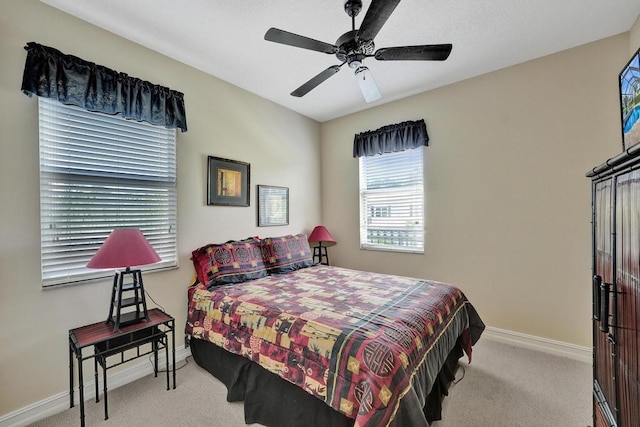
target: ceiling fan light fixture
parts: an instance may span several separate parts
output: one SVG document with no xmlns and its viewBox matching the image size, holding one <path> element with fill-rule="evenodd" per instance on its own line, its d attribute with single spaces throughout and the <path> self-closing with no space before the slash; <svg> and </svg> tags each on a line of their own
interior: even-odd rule
<svg viewBox="0 0 640 427">
<path fill-rule="evenodd" d="M 381 95 L 370 70 L 365 66 L 360 66 L 355 72 L 356 79 L 358 82 L 361 91 L 365 100 L 365 102 L 370 103 L 380 99 Z"/>
</svg>

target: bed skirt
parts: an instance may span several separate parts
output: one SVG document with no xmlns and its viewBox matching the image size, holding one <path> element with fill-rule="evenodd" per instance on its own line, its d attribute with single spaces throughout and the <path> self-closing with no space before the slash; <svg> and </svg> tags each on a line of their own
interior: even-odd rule
<svg viewBox="0 0 640 427">
<path fill-rule="evenodd" d="M 353 427 L 354 420 L 343 415 L 312 395 L 245 358 L 227 351 L 210 342 L 192 338 L 190 342 L 191 352 L 196 363 L 221 381 L 227 388 L 227 402 L 244 401 L 244 414 L 246 424 L 258 423 L 270 427 Z M 442 367 L 422 409 L 428 422 L 441 419 L 441 404 L 455 375 L 459 359 L 464 354 L 459 339 Z M 410 425 L 403 423 L 403 414 L 407 413 L 407 419 L 411 419 L 410 412 L 417 408 L 403 408 L 402 405 L 391 425 L 399 426 Z"/>
</svg>

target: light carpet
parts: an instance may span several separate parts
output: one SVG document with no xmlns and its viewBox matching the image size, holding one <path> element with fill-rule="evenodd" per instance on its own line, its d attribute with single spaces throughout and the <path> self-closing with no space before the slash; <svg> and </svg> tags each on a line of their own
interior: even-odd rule
<svg viewBox="0 0 640 427">
<path fill-rule="evenodd" d="M 463 357 L 457 376 L 458 383 L 452 385 L 449 395 L 444 401 L 443 420 L 433 423 L 432 427 L 526 427 L 542 426 L 585 427 L 591 425 L 591 366 L 587 363 L 513 346 L 482 338 L 474 348 L 473 359 L 470 366 Z M 150 375 L 109 392 L 109 420 L 104 421 L 103 404 L 90 400 L 85 403 L 86 426 L 210 426 L 245 427 L 242 402 L 226 403 L 226 387 L 188 358 L 188 364 L 177 372 L 177 388 L 166 391 L 164 374 L 156 378 Z M 79 407 L 77 406 L 32 424 L 39 427 L 55 427 L 79 425 Z"/>
</svg>

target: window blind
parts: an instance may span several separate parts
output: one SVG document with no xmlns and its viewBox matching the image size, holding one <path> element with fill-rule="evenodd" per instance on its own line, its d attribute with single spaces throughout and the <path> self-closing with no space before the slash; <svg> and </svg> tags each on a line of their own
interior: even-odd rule
<svg viewBox="0 0 640 427">
<path fill-rule="evenodd" d="M 423 173 L 423 147 L 403 151 L 359 158 L 360 172 L 360 248 L 365 249 L 374 249 L 409 252 L 424 252 L 424 196 Z"/>
<path fill-rule="evenodd" d="M 43 287 L 112 276 L 113 271 L 87 269 L 85 266 L 114 228 L 134 227 L 140 229 L 163 261 L 143 269 L 150 270 L 177 266 L 177 239 L 176 136 L 175 129 L 169 129 L 105 114 L 92 112 L 45 98 L 39 97 L 41 268 Z"/>
</svg>

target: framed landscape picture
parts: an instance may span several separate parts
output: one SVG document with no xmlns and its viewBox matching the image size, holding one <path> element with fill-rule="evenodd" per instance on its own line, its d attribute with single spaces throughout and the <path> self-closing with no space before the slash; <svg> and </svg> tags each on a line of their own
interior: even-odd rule
<svg viewBox="0 0 640 427">
<path fill-rule="evenodd" d="M 208 156 L 207 179 L 207 205 L 236 206 L 250 206 L 250 201 L 249 189 L 250 187 L 250 164 L 244 162 L 216 157 Z"/>
<path fill-rule="evenodd" d="M 640 142 L 640 49 L 632 57 L 621 72 L 619 76 L 620 102 L 623 145 L 623 151 Z"/>
<path fill-rule="evenodd" d="M 289 225 L 289 220 L 288 210 L 289 208 L 289 187 L 282 187 L 262 185 L 257 185 L 258 215 L 258 227 L 269 226 L 274 226 Z"/>
</svg>

